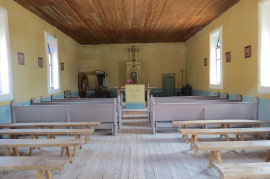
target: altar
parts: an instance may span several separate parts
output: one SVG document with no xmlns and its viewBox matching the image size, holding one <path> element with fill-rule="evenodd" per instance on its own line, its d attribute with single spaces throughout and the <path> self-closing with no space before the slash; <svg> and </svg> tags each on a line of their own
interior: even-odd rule
<svg viewBox="0 0 270 179">
<path fill-rule="evenodd" d="M 144 89 L 146 96 L 146 107 L 148 110 L 149 111 L 150 96 L 152 87 L 144 87 Z M 125 95 L 125 91 L 126 87 L 124 86 L 120 87 L 115 88 L 117 92 L 117 98 L 119 97 L 121 100 L 122 102 L 122 100 Z"/>
</svg>

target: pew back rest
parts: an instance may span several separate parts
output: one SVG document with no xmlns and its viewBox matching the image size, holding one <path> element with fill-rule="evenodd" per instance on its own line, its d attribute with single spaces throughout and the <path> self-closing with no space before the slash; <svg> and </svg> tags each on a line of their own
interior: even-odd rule
<svg viewBox="0 0 270 179">
<path fill-rule="evenodd" d="M 203 120 L 232 119 L 246 119 L 257 120 L 257 102 L 238 102 L 236 103 L 161 103 L 153 104 L 153 110 L 152 119 L 155 123 L 155 121 L 161 121 L 194 120 Z"/>
<path fill-rule="evenodd" d="M 97 105 L 83 106 L 73 106 L 73 107 L 69 109 L 69 112 L 70 122 L 95 122 L 97 121 L 105 123 L 107 122 L 111 123 L 112 122 L 116 122 L 115 120 L 116 106 L 111 104 L 95 104 Z"/>
<path fill-rule="evenodd" d="M 188 120 L 203 120 L 204 118 L 204 107 L 203 105 L 187 103 L 161 103 L 163 104 L 157 103 L 159 104 L 153 104 L 153 116 L 152 116 L 154 121 L 161 121 Z"/>
<path fill-rule="evenodd" d="M 51 103 L 52 102 L 98 102 L 96 101 L 103 102 L 114 102 L 115 98 L 80 98 L 78 99 L 74 98 L 72 99 L 52 99 Z M 40 100 L 42 101 L 40 102 L 46 102 L 44 101 Z"/>
<path fill-rule="evenodd" d="M 97 104 L 112 104 L 115 102 L 113 101 L 65 101 L 61 102 L 55 101 L 42 101 L 44 102 L 36 103 L 32 103 L 32 105 L 82 105 Z"/>
<path fill-rule="evenodd" d="M 68 122 L 68 113 L 67 109 L 62 107 L 63 106 L 12 106 L 12 122 L 17 123 L 39 122 Z"/>
<path fill-rule="evenodd" d="M 42 105 L 20 106 L 12 106 L 12 122 L 22 123 L 29 122 L 108 122 L 115 123 L 116 108 L 116 104 L 90 104 L 81 106 L 77 105 Z"/>
<path fill-rule="evenodd" d="M 257 103 L 253 102 L 237 102 L 233 103 L 213 104 L 205 104 L 205 120 L 209 120 L 226 119 L 244 119 L 257 120 Z"/>
</svg>

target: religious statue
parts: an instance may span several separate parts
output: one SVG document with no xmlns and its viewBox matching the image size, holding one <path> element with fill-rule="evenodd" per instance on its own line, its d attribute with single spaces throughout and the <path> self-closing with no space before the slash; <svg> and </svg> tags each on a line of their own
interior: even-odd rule
<svg viewBox="0 0 270 179">
<path fill-rule="evenodd" d="M 137 73 L 134 68 L 133 70 L 132 68 L 132 72 L 130 74 L 130 79 L 132 80 L 132 84 L 137 84 Z"/>
</svg>

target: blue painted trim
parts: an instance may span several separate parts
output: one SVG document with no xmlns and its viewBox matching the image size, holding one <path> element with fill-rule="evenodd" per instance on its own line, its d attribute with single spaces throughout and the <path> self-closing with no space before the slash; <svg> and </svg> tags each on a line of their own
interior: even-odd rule
<svg viewBox="0 0 270 179">
<path fill-rule="evenodd" d="M 145 104 L 143 103 L 126 103 L 125 105 L 126 109 L 145 109 Z"/>
</svg>

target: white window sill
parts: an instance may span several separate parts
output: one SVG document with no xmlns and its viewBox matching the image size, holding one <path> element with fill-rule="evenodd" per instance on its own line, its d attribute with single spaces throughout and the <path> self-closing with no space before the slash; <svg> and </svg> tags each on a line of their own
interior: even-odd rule
<svg viewBox="0 0 270 179">
<path fill-rule="evenodd" d="M 210 84 L 209 87 L 211 89 L 223 89 L 223 85 L 221 84 Z"/>
<path fill-rule="evenodd" d="M 270 87 L 259 86 L 258 89 L 258 91 L 259 93 L 270 94 Z"/>
<path fill-rule="evenodd" d="M 52 95 L 53 94 L 60 93 L 60 89 L 48 89 L 48 94 Z"/>
<path fill-rule="evenodd" d="M 13 95 L 10 93 L 8 94 L 0 94 L 0 102 L 2 102 L 9 101 L 13 99 Z"/>
</svg>

